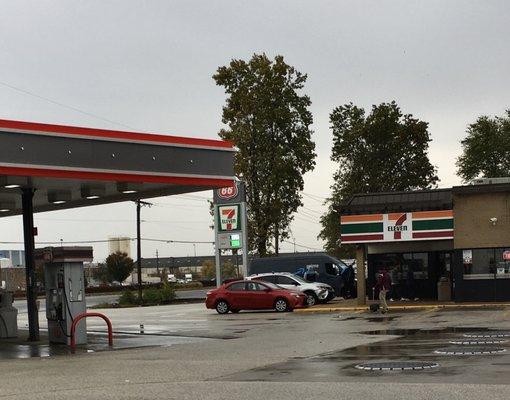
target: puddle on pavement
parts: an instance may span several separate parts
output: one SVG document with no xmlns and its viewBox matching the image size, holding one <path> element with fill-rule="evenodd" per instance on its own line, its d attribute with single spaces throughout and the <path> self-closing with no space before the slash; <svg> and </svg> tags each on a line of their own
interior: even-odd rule
<svg viewBox="0 0 510 400">
<path fill-rule="evenodd" d="M 389 316 L 385 317 L 375 317 L 367 318 L 365 319 L 369 322 L 376 323 L 385 323 L 390 322 L 398 318 L 400 318 L 396 316 Z"/>
<path fill-rule="evenodd" d="M 105 335 L 91 334 L 89 332 L 87 345 L 78 346 L 74 354 L 86 354 L 107 351 L 112 351 L 148 347 L 167 347 L 178 344 L 197 343 L 221 338 L 215 338 L 197 337 L 156 334 L 125 334 L 116 332 L 114 335 L 114 345 L 111 349 L 107 343 L 107 339 Z M 44 358 L 49 357 L 71 355 L 73 354 L 70 347 L 62 344 L 48 344 L 46 337 L 39 342 L 33 343 L 26 342 L 23 338 L 17 339 L 0 340 L 0 360 L 7 359 Z M 236 338 L 232 336 L 226 339 Z"/>
<path fill-rule="evenodd" d="M 456 327 L 439 329 L 386 329 L 361 332 L 361 334 L 378 336 L 387 335 L 394 335 L 398 337 L 373 343 L 360 345 L 342 350 L 305 358 L 293 358 L 286 362 L 267 366 L 224 377 L 225 381 L 337 382 L 345 381 L 356 382 L 380 382 L 382 377 L 387 381 L 407 383 L 430 383 L 434 382 L 453 383 L 473 383 L 506 384 L 510 362 L 510 347 L 499 343 L 495 347 L 508 349 L 508 351 L 496 354 L 446 355 L 435 353 L 437 349 L 451 346 L 450 340 L 465 339 L 464 333 L 473 332 L 497 332 L 484 327 Z M 357 369 L 354 366 L 365 363 L 382 363 L 410 362 L 433 363 L 440 364 L 437 368 L 418 370 L 386 371 L 369 371 Z M 458 346 L 465 349 L 470 346 Z"/>
</svg>

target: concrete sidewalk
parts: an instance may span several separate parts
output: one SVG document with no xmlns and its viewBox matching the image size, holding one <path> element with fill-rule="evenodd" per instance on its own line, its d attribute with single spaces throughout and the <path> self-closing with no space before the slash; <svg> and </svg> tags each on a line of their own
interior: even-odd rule
<svg viewBox="0 0 510 400">
<path fill-rule="evenodd" d="M 397 302 L 388 302 L 388 307 L 389 311 L 414 311 L 436 309 L 456 310 L 467 309 L 490 309 L 510 307 L 510 302 L 498 302 L 490 303 L 472 302 L 466 303 L 444 302 L 403 302 L 399 301 Z M 360 311 L 369 311 L 370 304 L 378 304 L 378 301 L 368 301 L 366 305 L 361 306 L 357 304 L 357 299 L 351 299 L 347 300 L 336 300 L 327 304 L 322 304 L 307 308 L 297 309 L 294 312 L 303 313 L 353 312 Z"/>
</svg>

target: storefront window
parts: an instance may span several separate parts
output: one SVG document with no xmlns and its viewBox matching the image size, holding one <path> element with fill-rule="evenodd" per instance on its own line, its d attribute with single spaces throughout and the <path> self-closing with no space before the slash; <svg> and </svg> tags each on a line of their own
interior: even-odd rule
<svg viewBox="0 0 510 400">
<path fill-rule="evenodd" d="M 387 270 L 390 275 L 391 279 L 394 284 L 404 284 L 407 282 L 415 280 L 426 280 L 429 278 L 428 273 L 428 253 L 406 253 L 402 254 L 389 254 L 378 256 L 374 263 L 374 273 L 377 275 L 381 269 Z"/>
<path fill-rule="evenodd" d="M 510 278 L 510 254 L 507 248 L 494 248 L 490 249 L 466 249 L 462 251 L 463 257 L 464 279 L 492 279 L 496 277 L 499 278 Z"/>
<path fill-rule="evenodd" d="M 496 263 L 496 273 L 497 277 L 510 277 L 510 248 L 503 249 L 496 249 L 495 259 Z"/>
</svg>

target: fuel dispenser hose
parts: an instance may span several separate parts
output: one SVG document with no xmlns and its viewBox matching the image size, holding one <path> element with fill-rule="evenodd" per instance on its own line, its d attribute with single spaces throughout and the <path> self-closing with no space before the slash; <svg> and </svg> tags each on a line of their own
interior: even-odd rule
<svg viewBox="0 0 510 400">
<path fill-rule="evenodd" d="M 65 307 L 71 319 L 71 322 L 74 323 L 74 320 L 71 312 L 70 307 L 67 296 L 66 291 L 64 286 L 63 291 L 63 296 L 65 300 Z M 59 320 L 59 325 L 64 336 L 68 338 L 71 338 L 71 335 L 68 335 L 62 325 L 62 320 Z"/>
<path fill-rule="evenodd" d="M 3 327 L 4 325 L 6 335 L 8 335 L 9 330 L 8 329 L 7 324 L 5 320 L 1 314 L 0 316 L 0 320 L 2 321 Z"/>
</svg>

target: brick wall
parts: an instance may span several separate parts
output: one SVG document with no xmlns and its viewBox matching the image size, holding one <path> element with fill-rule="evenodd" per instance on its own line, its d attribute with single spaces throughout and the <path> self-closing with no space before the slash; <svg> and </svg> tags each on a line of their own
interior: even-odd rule
<svg viewBox="0 0 510 400">
<path fill-rule="evenodd" d="M 459 249 L 466 248 L 503 247 L 510 247 L 510 192 L 500 192 L 496 193 L 488 193 L 454 194 L 453 202 L 455 230 L 454 239 L 454 247 Z M 497 218 L 497 222 L 494 226 L 490 221 L 491 218 Z"/>
</svg>

